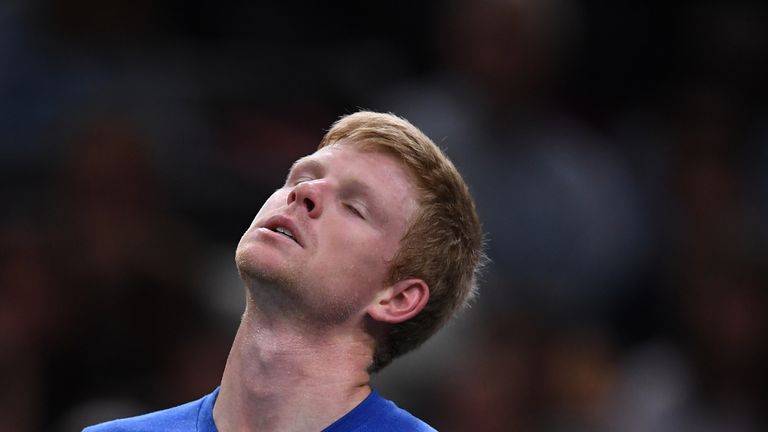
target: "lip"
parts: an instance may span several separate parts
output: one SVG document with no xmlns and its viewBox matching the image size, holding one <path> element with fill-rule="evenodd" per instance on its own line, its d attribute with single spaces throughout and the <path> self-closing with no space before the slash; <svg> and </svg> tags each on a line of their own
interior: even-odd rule
<svg viewBox="0 0 768 432">
<path fill-rule="evenodd" d="M 293 235 L 293 239 L 299 246 L 304 247 L 303 237 L 296 224 L 290 219 L 284 216 L 280 215 L 276 215 L 266 220 L 260 227 L 268 229 L 272 231 L 279 227 L 283 227 L 288 229 Z"/>
</svg>

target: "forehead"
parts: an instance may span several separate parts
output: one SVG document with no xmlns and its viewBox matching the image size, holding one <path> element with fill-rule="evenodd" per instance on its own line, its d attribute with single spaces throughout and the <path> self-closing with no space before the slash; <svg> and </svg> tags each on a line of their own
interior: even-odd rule
<svg viewBox="0 0 768 432">
<path fill-rule="evenodd" d="M 330 170 L 358 176 L 372 180 L 376 179 L 376 177 L 401 178 L 410 184 L 411 179 L 402 163 L 394 156 L 384 152 L 371 149 L 362 149 L 340 142 L 319 149 L 314 153 L 299 159 L 294 163 L 291 169 L 308 168 Z"/>
</svg>

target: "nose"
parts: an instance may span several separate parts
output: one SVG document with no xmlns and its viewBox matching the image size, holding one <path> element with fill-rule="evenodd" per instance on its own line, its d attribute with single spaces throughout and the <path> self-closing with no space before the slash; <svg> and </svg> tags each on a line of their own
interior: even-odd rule
<svg viewBox="0 0 768 432">
<path fill-rule="evenodd" d="M 319 217 L 322 212 L 322 190 L 323 186 L 321 180 L 315 180 L 313 181 L 307 181 L 300 183 L 294 187 L 287 197 L 287 203 L 289 206 L 293 205 L 297 205 L 304 209 L 310 217 L 315 218 Z"/>
</svg>

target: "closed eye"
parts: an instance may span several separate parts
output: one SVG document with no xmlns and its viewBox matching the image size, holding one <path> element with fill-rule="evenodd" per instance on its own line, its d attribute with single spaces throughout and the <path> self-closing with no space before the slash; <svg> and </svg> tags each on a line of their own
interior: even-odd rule
<svg viewBox="0 0 768 432">
<path fill-rule="evenodd" d="M 363 213 L 354 206 L 349 204 L 345 204 L 345 206 L 351 213 L 360 218 L 364 220 L 365 220 Z"/>
<path fill-rule="evenodd" d="M 313 179 L 314 178 L 303 176 L 305 177 L 300 177 L 292 181 L 294 182 L 290 183 L 293 185 L 291 186 L 297 186 L 297 185 L 307 181 L 312 181 Z"/>
</svg>

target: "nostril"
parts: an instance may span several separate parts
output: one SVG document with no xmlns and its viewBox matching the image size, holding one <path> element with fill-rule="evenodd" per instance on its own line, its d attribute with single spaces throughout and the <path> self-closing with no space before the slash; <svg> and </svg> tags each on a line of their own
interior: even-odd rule
<svg viewBox="0 0 768 432">
<path fill-rule="evenodd" d="M 313 201 L 308 198 L 305 198 L 304 201 L 305 207 L 306 205 L 307 210 L 311 212 L 314 209 L 315 205 Z"/>
</svg>

